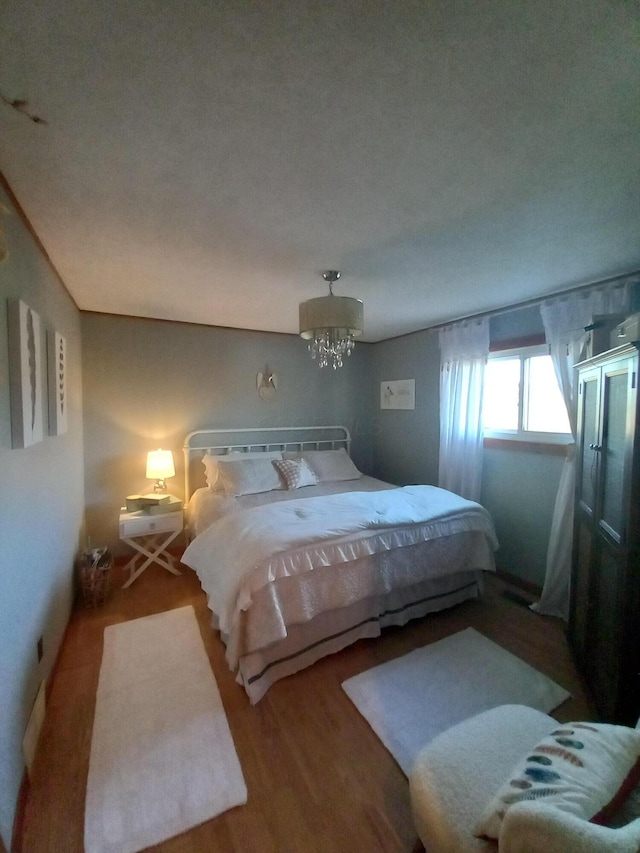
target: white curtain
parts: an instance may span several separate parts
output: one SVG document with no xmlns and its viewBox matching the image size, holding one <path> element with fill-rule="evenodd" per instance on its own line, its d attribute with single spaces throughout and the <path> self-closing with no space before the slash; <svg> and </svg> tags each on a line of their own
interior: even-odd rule
<svg viewBox="0 0 640 853">
<path fill-rule="evenodd" d="M 579 359 L 586 328 L 596 315 L 623 314 L 629 311 L 630 279 L 611 285 L 604 285 L 547 300 L 540 307 L 546 338 L 558 380 L 566 405 L 574 441 L 576 436 L 577 400 L 577 384 L 574 366 Z M 565 460 L 556 499 L 547 554 L 545 581 L 540 601 L 531 607 L 538 612 L 568 619 L 572 552 L 574 495 L 575 489 L 575 462 L 574 445 L 571 445 Z"/>
<path fill-rule="evenodd" d="M 472 500 L 480 500 L 482 461 L 482 404 L 485 366 L 489 351 L 489 322 L 487 318 L 459 322 L 441 329 L 439 335 L 441 358 L 440 389 L 440 429 L 439 486 Z"/>
</svg>

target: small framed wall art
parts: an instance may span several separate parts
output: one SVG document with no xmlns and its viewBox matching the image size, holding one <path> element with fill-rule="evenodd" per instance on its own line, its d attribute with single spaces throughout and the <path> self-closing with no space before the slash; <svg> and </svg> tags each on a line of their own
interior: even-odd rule
<svg viewBox="0 0 640 853">
<path fill-rule="evenodd" d="M 398 409 L 411 410 L 415 409 L 415 379 L 408 380 L 398 380 L 381 382 L 380 395 L 380 409 Z"/>
<path fill-rule="evenodd" d="M 12 447 L 17 448 L 24 448 L 43 440 L 43 388 L 40 320 L 39 315 L 20 299 L 9 299 L 8 304 L 9 361 Z"/>
<path fill-rule="evenodd" d="M 47 337 L 48 396 L 49 430 L 49 435 L 55 436 L 66 433 L 68 420 L 67 379 L 66 375 L 67 367 L 67 346 L 65 337 L 56 331 L 48 330 Z"/>
</svg>

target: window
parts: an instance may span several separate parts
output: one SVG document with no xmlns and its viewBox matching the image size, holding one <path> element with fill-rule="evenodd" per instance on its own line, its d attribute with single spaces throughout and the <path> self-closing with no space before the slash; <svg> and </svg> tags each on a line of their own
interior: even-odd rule
<svg viewBox="0 0 640 853">
<path fill-rule="evenodd" d="M 570 427 L 565 405 L 555 374 L 551 358 L 545 345 L 503 351 L 490 355 L 486 368 L 484 388 L 483 421 L 485 436 L 506 439 L 554 443 L 567 443 L 571 441 Z"/>
</svg>

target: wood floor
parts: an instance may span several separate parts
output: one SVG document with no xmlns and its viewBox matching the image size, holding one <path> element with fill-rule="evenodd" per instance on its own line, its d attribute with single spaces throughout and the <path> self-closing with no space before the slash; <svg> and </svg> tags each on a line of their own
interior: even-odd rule
<svg viewBox="0 0 640 853">
<path fill-rule="evenodd" d="M 170 853 L 253 853 L 321 853 L 348 851 L 412 851 L 416 840 L 410 813 L 407 779 L 340 687 L 342 681 L 351 676 L 471 625 L 566 687 L 573 696 L 554 713 L 559 720 L 595 719 L 568 652 L 562 622 L 537 615 L 503 595 L 503 583 L 491 577 L 482 598 L 399 628 L 388 629 L 379 639 L 362 641 L 279 683 L 253 708 L 225 665 L 221 641 L 210 628 L 204 595 L 194 574 L 184 566 L 180 578 L 152 565 L 130 589 L 122 590 L 122 568 L 115 566 L 113 592 L 104 607 L 90 612 L 80 602 L 73 613 L 51 685 L 46 719 L 25 808 L 21 848 L 26 853 L 80 853 L 83 849 L 83 814 L 95 698 L 101 658 L 103 629 L 108 625 L 188 604 L 194 605 L 204 642 L 217 680 L 248 788 L 248 803 L 152 849 Z M 113 726 L 127 726 L 127 718 L 113 720 Z"/>
</svg>

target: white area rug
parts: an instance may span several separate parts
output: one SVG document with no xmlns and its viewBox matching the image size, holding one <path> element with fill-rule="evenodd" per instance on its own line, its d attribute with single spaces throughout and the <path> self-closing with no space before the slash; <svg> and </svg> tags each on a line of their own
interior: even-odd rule
<svg viewBox="0 0 640 853">
<path fill-rule="evenodd" d="M 85 853 L 132 853 L 164 840 L 212 818 L 231 807 L 246 803 L 247 791 L 218 690 L 191 605 L 105 628 L 103 656 L 98 686 L 87 787 L 85 822 Z"/>
<path fill-rule="evenodd" d="M 469 628 L 444 639 L 416 650 L 398 659 L 390 661 L 347 680 L 342 685 L 347 694 L 397 761 L 403 771 L 408 774 L 420 749 L 438 734 L 459 722 L 484 710 L 503 704 L 523 704 L 547 713 L 569 697 L 569 693 L 550 679 L 473 629 Z"/>
</svg>

